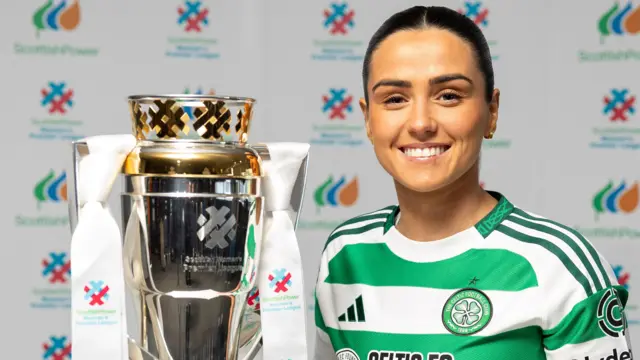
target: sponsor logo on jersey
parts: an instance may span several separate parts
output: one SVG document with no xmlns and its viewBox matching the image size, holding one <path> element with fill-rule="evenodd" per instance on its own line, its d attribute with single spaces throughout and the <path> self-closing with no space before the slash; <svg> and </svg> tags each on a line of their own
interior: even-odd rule
<svg viewBox="0 0 640 360">
<path fill-rule="evenodd" d="M 571 360 L 632 360 L 633 358 L 631 350 L 623 350 L 618 353 L 618 349 L 612 349 L 610 354 L 604 358 L 602 355 L 590 356 L 586 356 L 583 358 L 577 358 L 579 359 L 574 358 Z"/>
<path fill-rule="evenodd" d="M 623 307 L 620 302 L 617 290 L 613 288 L 609 288 L 603 294 L 598 304 L 597 313 L 598 324 L 601 330 L 607 335 L 611 337 L 617 337 L 624 336 L 627 325 Z"/>
<path fill-rule="evenodd" d="M 436 353 L 430 352 L 424 357 L 422 353 L 418 353 L 389 351 L 383 351 L 373 350 L 369 352 L 367 360 L 455 360 L 454 356 L 449 353 Z"/>
<path fill-rule="evenodd" d="M 347 348 L 343 348 L 336 353 L 336 359 L 339 360 L 360 360 L 360 359 L 356 353 L 351 349 Z"/>
<path fill-rule="evenodd" d="M 492 303 L 486 294 L 479 290 L 470 288 L 467 288 L 456 291 L 445 303 L 442 312 L 442 320 L 443 324 L 448 331 L 455 335 L 471 335 L 477 333 L 486 327 L 491 320 L 493 312 Z"/>
</svg>

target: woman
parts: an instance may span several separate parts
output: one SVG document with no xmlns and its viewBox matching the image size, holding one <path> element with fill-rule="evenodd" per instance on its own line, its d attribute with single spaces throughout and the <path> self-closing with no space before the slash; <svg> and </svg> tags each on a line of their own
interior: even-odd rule
<svg viewBox="0 0 640 360">
<path fill-rule="evenodd" d="M 380 164 L 393 177 L 399 203 L 349 220 L 333 231 L 323 252 L 316 291 L 316 359 L 409 360 L 553 359 L 572 360 L 632 359 L 623 309 L 629 293 L 618 285 L 609 263 L 577 232 L 565 226 L 517 208 L 499 193 L 484 191 L 479 184 L 479 158 L 483 138 L 490 140 L 496 130 L 500 92 L 495 88 L 489 47 L 480 30 L 469 19 L 447 8 L 417 6 L 391 16 L 371 38 L 362 69 L 366 96 L 360 101 L 368 135 Z"/>
</svg>

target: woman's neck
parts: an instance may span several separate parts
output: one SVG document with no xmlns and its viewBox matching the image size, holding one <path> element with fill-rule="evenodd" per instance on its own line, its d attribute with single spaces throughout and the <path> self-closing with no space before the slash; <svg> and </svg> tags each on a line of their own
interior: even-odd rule
<svg viewBox="0 0 640 360">
<path fill-rule="evenodd" d="M 431 241 L 446 238 L 464 230 L 476 224 L 494 208 L 497 201 L 480 187 L 478 177 L 480 173 L 477 165 L 455 182 L 445 188 L 430 193 L 418 193 L 396 183 L 396 188 L 401 214 L 397 227 L 398 231 L 408 238 L 417 241 Z"/>
</svg>

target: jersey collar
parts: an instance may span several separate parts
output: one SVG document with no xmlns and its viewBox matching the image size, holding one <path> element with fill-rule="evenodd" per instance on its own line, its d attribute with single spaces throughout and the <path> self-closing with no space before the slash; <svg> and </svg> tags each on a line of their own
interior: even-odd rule
<svg viewBox="0 0 640 360">
<path fill-rule="evenodd" d="M 474 247 L 473 243 L 482 241 L 491 234 L 504 219 L 512 212 L 514 207 L 502 194 L 495 192 L 489 192 L 498 202 L 496 206 L 482 219 L 475 225 L 464 230 L 449 237 L 435 241 L 421 242 L 411 240 L 407 238 L 398 231 L 395 226 L 396 219 L 400 211 L 397 205 L 385 220 L 384 229 L 384 242 L 389 250 L 396 255 L 407 260 L 417 262 L 425 262 L 438 261 L 445 258 L 449 258 L 461 254 L 469 249 Z"/>
<path fill-rule="evenodd" d="M 498 201 L 495 207 L 482 219 L 474 226 L 481 235 L 484 238 L 488 237 L 497 227 L 513 210 L 514 206 L 505 196 L 498 192 L 492 191 L 486 191 Z M 386 218 L 384 226 L 384 234 L 386 234 L 395 224 L 397 217 L 400 212 L 399 206 L 395 206 L 392 212 Z"/>
</svg>

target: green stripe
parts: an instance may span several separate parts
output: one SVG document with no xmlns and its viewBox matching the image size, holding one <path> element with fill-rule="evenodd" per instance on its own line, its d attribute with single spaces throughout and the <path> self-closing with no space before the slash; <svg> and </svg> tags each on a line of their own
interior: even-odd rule
<svg viewBox="0 0 640 360">
<path fill-rule="evenodd" d="M 608 290 L 603 290 L 577 303 L 571 310 L 556 326 L 551 329 L 543 331 L 544 340 L 543 341 L 546 348 L 550 350 L 555 350 L 570 344 L 578 344 L 601 338 L 607 336 L 601 329 L 599 325 L 598 309 L 600 301 Z M 626 305 L 628 297 L 628 291 L 620 286 L 614 286 L 618 293 L 620 302 L 623 307 Z M 615 315 L 618 319 L 622 313 L 617 308 Z"/>
<path fill-rule="evenodd" d="M 611 282 L 607 272 L 604 267 L 598 253 L 592 244 L 581 234 L 577 231 L 569 227 L 551 220 L 537 217 L 531 215 L 519 209 L 515 212 L 521 216 L 526 217 L 530 219 L 539 221 L 551 224 L 561 228 L 564 230 L 569 232 L 581 241 L 591 256 L 594 260 L 600 272 L 603 277 L 605 283 L 605 287 L 611 287 Z"/>
<path fill-rule="evenodd" d="M 389 352 L 394 351 L 404 353 L 421 353 L 424 360 L 431 359 L 427 354 L 442 353 L 451 353 L 456 360 L 503 359 L 534 360 L 546 360 L 539 327 L 527 327 L 490 336 L 458 336 L 450 334 L 405 334 L 383 333 L 364 331 L 342 331 L 331 328 L 326 330 L 336 351 L 346 348 L 352 349 L 363 360 L 370 359 L 369 352 L 383 350 Z M 388 355 L 380 359 L 395 359 L 398 357 Z M 405 355 L 404 359 L 411 359 Z"/>
<path fill-rule="evenodd" d="M 580 260 L 594 283 L 595 293 L 605 288 L 600 282 L 596 273 L 591 263 L 577 243 L 568 236 L 561 232 L 545 225 L 534 223 L 528 220 L 526 220 L 520 217 L 510 216 L 507 219 L 524 227 L 544 233 L 554 237 L 562 241 L 571 248 Z M 515 213 L 521 216 L 523 215 L 517 212 Z"/>
<path fill-rule="evenodd" d="M 437 289 L 458 289 L 470 286 L 482 290 L 519 291 L 538 286 L 535 270 L 525 257 L 504 249 L 471 249 L 452 258 L 433 262 L 413 262 L 404 260 L 393 253 L 385 243 L 362 243 L 347 245 L 328 262 L 328 275 L 324 283 L 349 285 L 357 284 L 381 287 L 387 286 L 432 288 Z M 471 282 L 474 277 L 478 281 Z"/>
<path fill-rule="evenodd" d="M 315 308 L 315 312 L 314 310 L 315 316 L 315 323 L 316 327 L 327 333 L 328 329 L 323 319 L 318 300 L 316 296 L 314 296 Z"/>
<path fill-rule="evenodd" d="M 368 215 L 363 215 L 349 220 L 343 223 L 334 230 L 334 232 L 339 230 L 346 226 L 363 222 L 370 220 L 379 219 L 386 219 L 388 215 L 388 213 L 384 212 L 386 213 L 376 213 Z"/>
<path fill-rule="evenodd" d="M 524 234 L 510 228 L 504 225 L 499 225 L 496 230 L 516 240 L 523 242 L 537 245 L 543 247 L 557 257 L 571 274 L 583 288 L 587 296 L 591 296 L 593 292 L 587 279 L 582 273 L 561 249 L 551 242 L 549 241 Z"/>
<path fill-rule="evenodd" d="M 374 229 L 378 228 L 382 228 L 384 225 L 384 221 L 380 221 L 372 223 L 359 227 L 342 230 L 340 230 L 331 234 L 328 239 L 323 250 L 327 250 L 326 249 L 330 242 L 341 236 L 348 235 L 354 235 L 361 234 Z"/>
<path fill-rule="evenodd" d="M 383 234 L 386 234 L 394 225 L 395 227 L 395 221 L 397 216 L 399 212 L 400 211 L 399 206 L 393 206 L 392 210 L 387 216 L 383 231 Z"/>
</svg>

